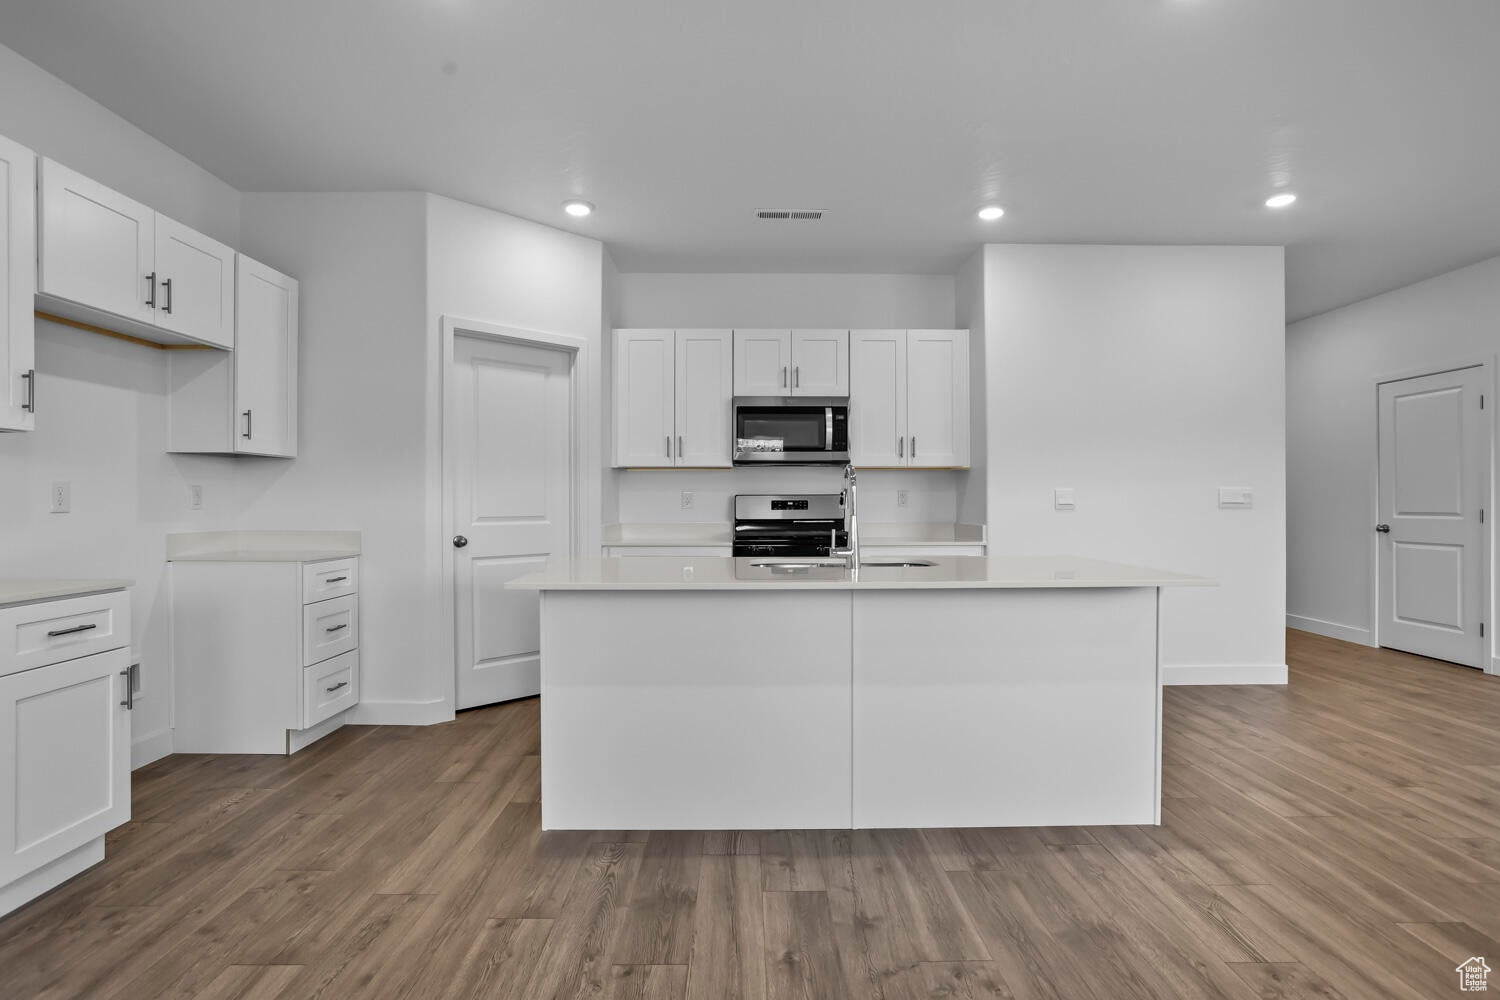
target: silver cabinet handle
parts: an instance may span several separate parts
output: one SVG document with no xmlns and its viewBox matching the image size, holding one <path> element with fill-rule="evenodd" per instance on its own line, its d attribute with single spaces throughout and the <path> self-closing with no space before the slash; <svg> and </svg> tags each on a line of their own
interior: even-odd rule
<svg viewBox="0 0 1500 1000">
<path fill-rule="evenodd" d="M 677 455 L 680 460 L 684 453 L 683 436 L 678 434 L 677 441 Z"/>
<path fill-rule="evenodd" d="M 795 366 L 793 370 L 793 388 L 800 388 L 800 366 Z"/>
<path fill-rule="evenodd" d="M 917 440 L 914 434 L 912 438 L 911 458 L 916 460 L 917 454 Z"/>
<path fill-rule="evenodd" d="M 21 378 L 27 382 L 27 395 L 25 404 L 23 404 L 23 409 L 27 412 L 35 414 L 36 410 L 36 371 L 34 368 L 22 373 Z"/>
<path fill-rule="evenodd" d="M 347 686 L 349 682 L 345 681 L 342 681 L 334 685 L 326 688 L 326 691 L 331 693 Z"/>
<path fill-rule="evenodd" d="M 134 704 L 134 696 L 135 680 L 138 674 L 140 664 L 135 662 L 119 673 L 125 678 L 125 700 L 118 703 L 129 710 L 133 710 Z"/>
<path fill-rule="evenodd" d="M 173 299 L 172 294 L 172 279 L 163 279 L 161 283 L 163 292 L 163 299 L 162 312 L 169 314 L 173 312 L 172 303 Z"/>
<path fill-rule="evenodd" d="M 241 437 L 248 439 L 252 439 L 253 435 L 253 410 L 248 409 L 242 413 L 245 420 L 245 429 Z"/>
<path fill-rule="evenodd" d="M 348 628 L 348 623 L 343 623 L 325 628 L 325 632 L 332 633 Z"/>
<path fill-rule="evenodd" d="M 68 628 L 49 631 L 47 633 L 48 637 L 59 637 L 79 633 L 97 628 L 97 624 L 86 624 Z"/>
<path fill-rule="evenodd" d="M 788 368 L 784 365 L 782 368 L 782 387 L 785 388 L 788 386 Z"/>
<path fill-rule="evenodd" d="M 329 584 L 347 581 L 348 579 L 347 575 L 343 576 L 331 577 L 325 579 L 325 583 Z"/>
<path fill-rule="evenodd" d="M 156 308 L 156 298 L 157 272 L 154 271 L 146 276 L 149 289 L 145 304 L 154 309 Z"/>
<path fill-rule="evenodd" d="M 898 436 L 898 458 L 905 458 L 904 449 L 904 435 L 902 436 Z"/>
<path fill-rule="evenodd" d="M 673 457 L 672 444 L 672 436 L 669 434 L 665 436 L 665 442 L 666 456 L 669 460 Z"/>
</svg>

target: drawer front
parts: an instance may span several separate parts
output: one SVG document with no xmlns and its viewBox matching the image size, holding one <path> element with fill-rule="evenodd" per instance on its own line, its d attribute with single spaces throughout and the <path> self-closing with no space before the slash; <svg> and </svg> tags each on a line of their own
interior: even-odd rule
<svg viewBox="0 0 1500 1000">
<path fill-rule="evenodd" d="M 357 649 L 303 669 L 302 722 L 301 728 L 306 729 L 358 703 L 359 699 L 359 655 Z"/>
<path fill-rule="evenodd" d="M 131 628 L 128 591 L 117 591 L 0 609 L 0 676 L 131 645 Z"/>
<path fill-rule="evenodd" d="M 305 564 L 303 568 L 303 604 L 311 604 L 356 593 L 358 588 L 358 560 L 352 558 Z"/>
<path fill-rule="evenodd" d="M 309 666 L 355 649 L 358 645 L 358 618 L 357 597 L 348 596 L 306 605 L 303 610 L 304 624 L 304 638 L 303 642 L 304 666 Z"/>
</svg>

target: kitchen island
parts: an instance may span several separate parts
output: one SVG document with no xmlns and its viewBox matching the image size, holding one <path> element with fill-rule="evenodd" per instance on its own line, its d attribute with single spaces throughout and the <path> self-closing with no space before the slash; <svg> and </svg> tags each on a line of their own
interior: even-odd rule
<svg viewBox="0 0 1500 1000">
<path fill-rule="evenodd" d="M 745 829 L 1152 824 L 1160 815 L 1160 713 L 1159 605 L 1162 588 L 1212 582 L 1183 574 L 1086 559 L 990 556 L 934 558 L 917 565 L 862 565 L 856 574 L 839 565 L 774 566 L 753 558 L 667 557 L 553 559 L 540 571 L 508 585 L 540 593 L 543 828 L 548 829 Z"/>
</svg>

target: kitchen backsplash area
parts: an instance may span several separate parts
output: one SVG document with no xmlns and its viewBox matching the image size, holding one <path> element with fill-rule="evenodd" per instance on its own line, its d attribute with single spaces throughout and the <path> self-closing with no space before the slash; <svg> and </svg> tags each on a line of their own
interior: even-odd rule
<svg viewBox="0 0 1500 1000">
<path fill-rule="evenodd" d="M 612 470 L 618 507 L 617 515 L 605 520 L 626 523 L 726 523 L 732 520 L 733 497 L 738 494 L 771 493 L 837 493 L 842 487 L 842 469 L 833 467 L 791 467 L 771 469 L 675 470 L 652 471 Z M 862 470 L 859 475 L 860 518 L 867 522 L 912 522 L 951 523 L 957 520 L 958 497 L 967 471 Z"/>
</svg>

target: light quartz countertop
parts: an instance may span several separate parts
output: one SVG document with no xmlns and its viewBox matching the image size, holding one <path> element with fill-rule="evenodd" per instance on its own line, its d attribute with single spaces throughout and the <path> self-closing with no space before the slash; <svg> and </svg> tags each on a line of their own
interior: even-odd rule
<svg viewBox="0 0 1500 1000">
<path fill-rule="evenodd" d="M 1114 588 L 1214 585 L 1208 578 L 1157 569 L 1065 556 L 968 556 L 931 558 L 932 566 L 894 567 L 862 566 L 856 576 L 840 565 L 826 564 L 795 570 L 783 570 L 761 565 L 771 560 L 754 558 L 656 556 L 627 558 L 552 558 L 539 571 L 506 584 L 508 588 L 539 591 L 622 590 L 730 590 L 807 589 L 811 590 L 1054 589 Z"/>
<path fill-rule="evenodd" d="M 732 525 L 725 523 L 617 523 L 603 526 L 602 545 L 610 547 L 652 547 L 726 545 L 732 544 Z M 928 545 L 972 546 L 985 543 L 986 535 L 984 525 L 915 522 L 907 523 L 860 523 L 862 544 L 875 546 Z"/>
<path fill-rule="evenodd" d="M 362 534 L 357 531 L 215 531 L 173 534 L 167 536 L 167 560 L 174 562 L 203 561 L 234 562 L 313 562 L 359 556 Z"/>
<path fill-rule="evenodd" d="M 0 579 L 0 606 L 4 606 L 67 598 L 96 593 L 126 589 L 132 586 L 134 581 L 118 579 L 32 579 Z"/>
</svg>

